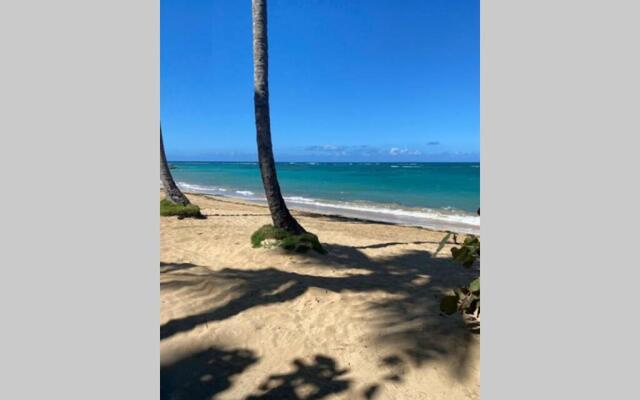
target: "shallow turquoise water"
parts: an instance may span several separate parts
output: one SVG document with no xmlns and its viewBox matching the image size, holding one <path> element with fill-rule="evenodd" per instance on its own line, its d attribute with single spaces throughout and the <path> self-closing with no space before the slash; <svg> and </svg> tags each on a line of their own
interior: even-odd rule
<svg viewBox="0 0 640 400">
<path fill-rule="evenodd" d="M 474 214 L 480 206 L 480 163 L 277 163 L 277 172 L 283 194 L 288 203 L 316 207 L 328 207 L 339 214 L 341 209 L 355 212 L 381 212 L 398 216 L 419 217 L 423 214 L 442 219 L 479 226 L 479 218 Z M 179 186 L 188 191 L 244 198 L 250 200 L 259 200 L 265 198 L 257 163 L 243 162 L 172 162 L 172 173 Z"/>
</svg>

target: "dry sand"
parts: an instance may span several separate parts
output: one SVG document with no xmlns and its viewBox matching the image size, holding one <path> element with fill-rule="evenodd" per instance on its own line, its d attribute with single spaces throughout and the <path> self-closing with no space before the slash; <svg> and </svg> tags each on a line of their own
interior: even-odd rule
<svg viewBox="0 0 640 400">
<path fill-rule="evenodd" d="M 435 259 L 432 255 L 444 233 L 421 229 L 293 212 L 307 230 L 316 233 L 329 251 L 328 255 L 290 255 L 278 249 L 252 249 L 249 239 L 252 232 L 271 221 L 266 207 L 228 199 L 188 195 L 209 217 L 205 220 L 161 218 L 161 397 L 168 399 L 434 399 L 479 399 L 479 336 L 468 332 L 459 316 L 445 317 L 438 313 L 439 295 L 447 289 L 466 283 L 480 272 L 476 269 L 469 271 L 450 261 L 448 246 Z"/>
</svg>

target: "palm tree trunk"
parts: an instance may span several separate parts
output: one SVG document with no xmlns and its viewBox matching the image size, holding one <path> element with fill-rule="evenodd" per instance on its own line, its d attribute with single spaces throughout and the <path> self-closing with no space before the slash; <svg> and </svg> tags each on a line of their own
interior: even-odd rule
<svg viewBox="0 0 640 400">
<path fill-rule="evenodd" d="M 164 188 L 166 199 L 173 203 L 185 206 L 191 203 L 189 201 L 186 197 L 180 190 L 175 183 L 172 176 L 166 159 L 162 135 L 162 130 L 160 126 L 160 154 L 161 158 L 160 163 L 160 176 Z"/>
<path fill-rule="evenodd" d="M 258 157 L 264 189 L 274 226 L 284 229 L 293 234 L 299 234 L 305 232 L 303 228 L 290 213 L 282 196 L 278 182 L 272 148 L 270 125 L 268 81 L 267 9 L 266 0 L 252 0 L 253 38 L 254 68 L 254 100 L 257 137 Z"/>
</svg>

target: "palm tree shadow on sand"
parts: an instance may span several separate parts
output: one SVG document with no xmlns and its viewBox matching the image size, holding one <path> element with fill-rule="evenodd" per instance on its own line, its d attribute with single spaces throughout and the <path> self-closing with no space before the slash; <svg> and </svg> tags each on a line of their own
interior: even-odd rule
<svg viewBox="0 0 640 400">
<path fill-rule="evenodd" d="M 274 399 L 308 400 L 321 399 L 331 394 L 335 394 L 347 390 L 351 383 L 349 379 L 340 378 L 350 370 L 338 368 L 335 359 L 322 355 L 316 355 L 313 362 L 308 364 L 298 358 L 292 362 L 295 368 L 293 372 L 286 374 L 273 374 L 257 388 L 263 393 L 249 396 L 245 400 Z"/>
<path fill-rule="evenodd" d="M 290 301 L 305 293 L 310 288 L 318 288 L 334 292 L 365 292 L 382 291 L 394 295 L 385 300 L 372 301 L 368 304 L 365 319 L 377 334 L 371 339 L 374 346 L 389 349 L 390 355 L 379 361 L 390 372 L 381 380 L 399 382 L 410 366 L 419 367 L 433 360 L 446 358 L 453 378 L 464 380 L 468 375 L 469 350 L 474 343 L 473 335 L 465 327 L 462 318 L 442 316 L 439 310 L 439 300 L 442 293 L 451 288 L 464 285 L 479 274 L 479 267 L 468 270 L 446 258 L 433 258 L 428 251 L 413 250 L 383 258 L 371 258 L 357 248 L 333 244 L 328 244 L 329 255 L 300 255 L 300 264 L 303 269 L 306 263 L 333 269 L 359 269 L 361 273 L 337 277 L 318 276 L 286 271 L 275 268 L 248 270 L 230 268 L 214 271 L 192 264 L 161 264 L 162 281 L 161 290 L 180 290 L 189 296 L 213 305 L 201 313 L 171 320 L 161 326 L 161 338 L 166 339 L 206 323 L 224 320 L 252 308 Z"/>
<path fill-rule="evenodd" d="M 227 349 L 215 347 L 190 355 L 171 364 L 161 367 L 161 400 L 210 400 L 230 388 L 232 378 L 244 371 L 258 360 L 250 349 Z M 292 363 L 294 370 L 288 373 L 271 375 L 254 390 L 254 394 L 242 398 L 246 400 L 270 399 L 287 400 L 308 400 L 321 399 L 329 395 L 344 392 L 349 388 L 352 381 L 343 377 L 349 370 L 339 368 L 335 360 L 325 355 L 317 354 L 310 364 L 300 359 L 294 359 Z"/>
<path fill-rule="evenodd" d="M 221 348 L 213 347 L 189 356 L 169 365 L 161 366 L 161 400 L 186 400 L 209 399 L 213 396 L 231 387 L 231 377 L 241 373 L 248 367 L 258 360 L 252 351 L 244 349 L 236 349 L 228 350 Z"/>
</svg>

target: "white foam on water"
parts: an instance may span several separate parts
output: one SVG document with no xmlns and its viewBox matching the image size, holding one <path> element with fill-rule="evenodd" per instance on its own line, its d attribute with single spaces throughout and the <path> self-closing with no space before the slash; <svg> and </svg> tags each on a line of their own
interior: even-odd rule
<svg viewBox="0 0 640 400">
<path fill-rule="evenodd" d="M 414 208 L 404 208 L 400 206 L 377 204 L 362 202 L 345 202 L 320 200 L 301 196 L 284 196 L 290 208 L 314 212 L 335 214 L 349 217 L 367 219 L 375 221 L 396 223 L 464 233 L 479 234 L 480 230 L 480 216 L 467 214 L 450 207 L 446 207 L 442 209 Z M 264 196 L 256 196 L 254 192 L 247 190 L 234 190 L 232 195 L 227 195 L 228 189 L 219 187 L 177 182 L 178 186 L 185 191 L 189 192 L 213 195 L 221 195 L 263 203 L 266 202 Z"/>
<path fill-rule="evenodd" d="M 430 209 L 417 209 L 395 208 L 374 205 L 343 202 L 336 203 L 320 201 L 315 199 L 298 196 L 286 196 L 285 200 L 296 203 L 340 210 L 348 210 L 376 214 L 415 218 L 415 219 L 434 220 L 445 222 L 464 224 L 479 228 L 480 224 L 480 216 L 468 215 L 453 211 L 445 213 L 441 211 Z"/>
<path fill-rule="evenodd" d="M 206 194 L 218 194 L 218 192 L 226 192 L 227 189 L 213 186 L 208 186 L 188 183 L 179 181 L 181 182 L 176 182 L 179 188 L 189 192 L 201 193 Z"/>
</svg>

